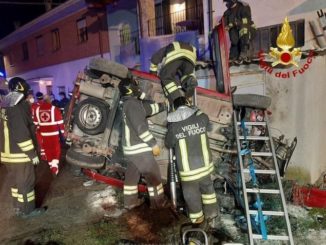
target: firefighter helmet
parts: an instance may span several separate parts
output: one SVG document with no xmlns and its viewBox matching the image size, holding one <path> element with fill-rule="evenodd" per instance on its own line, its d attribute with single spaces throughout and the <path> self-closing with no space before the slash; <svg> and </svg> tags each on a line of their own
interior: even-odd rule
<svg viewBox="0 0 326 245">
<path fill-rule="evenodd" d="M 176 98 L 173 102 L 173 104 L 174 110 L 175 110 L 182 106 L 190 106 L 190 104 L 188 100 L 184 97 L 180 97 Z"/>
<path fill-rule="evenodd" d="M 30 89 L 30 87 L 28 83 L 23 79 L 19 77 L 15 77 L 11 79 L 10 79 L 8 83 L 9 90 L 11 91 L 18 92 L 24 94 L 25 98 L 27 96 Z"/>
<path fill-rule="evenodd" d="M 123 96 L 135 96 L 137 97 L 141 95 L 141 92 L 139 87 L 136 81 L 131 78 L 125 78 L 121 80 L 118 86 L 119 88 L 120 94 Z"/>
<path fill-rule="evenodd" d="M 222 1 L 226 3 L 226 7 L 229 9 L 233 7 L 231 6 L 235 6 L 233 5 L 235 4 L 239 1 L 237 0 L 224 0 Z"/>
</svg>

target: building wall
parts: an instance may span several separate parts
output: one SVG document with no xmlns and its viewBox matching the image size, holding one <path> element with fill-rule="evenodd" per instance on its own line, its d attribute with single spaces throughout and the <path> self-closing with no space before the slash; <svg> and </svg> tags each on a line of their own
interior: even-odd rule
<svg viewBox="0 0 326 245">
<path fill-rule="evenodd" d="M 93 56 L 100 53 L 99 36 L 101 36 L 101 40 L 103 53 L 107 53 L 109 50 L 109 45 L 106 19 L 103 13 L 101 15 L 102 29 L 100 33 L 100 24 L 96 15 L 92 16 L 88 14 L 86 8 L 70 16 L 50 25 L 43 29 L 35 32 L 25 39 L 18 41 L 12 45 L 7 47 L 3 50 L 5 65 L 8 78 L 28 71 L 61 63 Z M 88 35 L 88 41 L 81 43 L 78 42 L 76 20 L 85 15 L 86 17 Z M 61 48 L 56 51 L 52 51 L 52 43 L 51 30 L 55 29 L 58 28 L 60 33 L 60 38 Z M 43 35 L 44 41 L 44 53 L 42 56 L 38 56 L 36 42 L 35 38 L 40 35 Z M 29 60 L 23 61 L 22 43 L 26 41 L 28 46 Z M 9 54 L 13 58 L 12 65 L 9 64 Z"/>
<path fill-rule="evenodd" d="M 326 159 L 323 154 L 326 148 L 326 142 L 324 138 L 326 127 L 326 116 L 323 105 L 326 105 L 326 99 L 325 95 L 326 87 L 325 79 L 326 75 L 326 56 L 319 56 L 313 59 L 307 70 L 302 74 L 285 79 L 280 78 L 276 79 L 275 76 L 276 72 L 284 72 L 284 70 L 275 70 L 272 75 L 266 73 L 266 95 L 273 97 L 271 107 L 272 113 L 271 121 L 272 127 L 278 129 L 290 138 L 297 136 L 298 140 L 298 144 L 294 154 L 287 174 L 289 178 L 301 179 L 314 183 L 323 171 L 326 171 Z M 308 60 L 303 60 L 298 67 L 303 67 Z M 295 68 L 290 69 L 292 72 Z"/>
<path fill-rule="evenodd" d="M 116 5 L 108 5 L 107 10 L 107 18 L 109 37 L 109 42 L 111 53 L 111 59 L 117 62 L 122 63 L 127 66 L 131 68 L 135 67 L 139 62 L 139 55 L 135 55 L 134 50 L 127 50 L 126 47 L 122 47 L 120 37 L 120 32 L 123 28 L 124 25 L 129 25 L 130 29 L 131 38 L 135 37 L 135 35 L 138 35 L 139 27 L 138 23 L 137 6 L 137 1 L 120 0 L 122 1 L 118 1 Z"/>
<path fill-rule="evenodd" d="M 58 98 L 59 91 L 59 87 L 64 86 L 66 94 L 73 90 L 74 82 L 77 76 L 78 72 L 83 71 L 88 65 L 91 58 L 95 57 L 99 57 L 99 55 L 94 55 L 94 56 L 78 59 L 72 61 L 64 62 L 46 67 L 38 68 L 25 72 L 18 74 L 17 75 L 22 77 L 27 80 L 33 90 L 34 94 L 39 91 L 46 93 L 46 85 L 52 85 L 52 91 L 56 98 Z M 105 53 L 103 58 L 109 59 L 110 55 L 109 53 Z"/>
<path fill-rule="evenodd" d="M 257 65 L 234 67 L 231 68 L 231 81 L 233 86 L 238 86 L 238 93 L 251 93 L 262 94 L 272 97 L 272 103 L 271 108 L 272 114 L 270 118 L 272 130 L 272 136 L 278 136 L 283 133 L 290 140 L 297 136 L 298 144 L 292 158 L 286 176 L 288 178 L 314 183 L 322 172 L 326 170 L 326 160 L 323 154 L 326 144 L 323 138 L 326 127 L 326 116 L 321 105 L 325 104 L 326 100 L 324 94 L 326 90 L 325 76 L 326 74 L 326 55 L 313 58 L 312 62 L 306 70 L 301 74 L 292 75 L 294 70 L 302 68 L 307 63 L 307 59 L 302 59 L 298 68 L 294 67 L 290 67 L 286 69 L 273 69 L 272 73 L 266 72 Z M 273 25 L 282 23 L 285 17 L 288 16 L 290 21 L 301 19 L 305 19 L 305 46 L 301 49 L 306 50 L 317 48 L 317 44 L 309 25 L 309 21 L 313 20 L 317 22 L 317 17 L 316 10 L 323 8 L 325 13 L 325 1 L 315 0 L 291 0 L 287 1 L 277 0 L 270 1 L 266 0 L 247 0 L 251 7 L 254 21 L 258 27 Z M 224 13 L 225 7 L 222 0 L 214 1 L 215 15 L 215 20 Z M 290 76 L 285 78 L 280 78 L 275 75 L 281 73 L 286 76 L 288 71 Z"/>
</svg>

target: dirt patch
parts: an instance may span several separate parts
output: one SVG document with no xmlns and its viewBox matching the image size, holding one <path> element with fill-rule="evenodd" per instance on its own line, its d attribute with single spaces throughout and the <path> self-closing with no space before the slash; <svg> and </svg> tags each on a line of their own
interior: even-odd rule
<svg viewBox="0 0 326 245">
<path fill-rule="evenodd" d="M 167 231 L 172 228 L 180 225 L 180 220 L 176 219 L 176 217 L 170 209 L 155 210 L 151 209 L 145 204 L 140 207 L 133 210 L 123 215 L 124 223 L 127 223 L 128 229 L 132 235 L 132 240 L 141 243 L 159 243 L 173 238 L 165 236 Z"/>
</svg>

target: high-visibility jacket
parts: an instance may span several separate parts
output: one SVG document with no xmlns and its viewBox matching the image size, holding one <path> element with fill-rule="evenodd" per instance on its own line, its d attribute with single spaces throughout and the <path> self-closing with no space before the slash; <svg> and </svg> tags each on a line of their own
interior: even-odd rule
<svg viewBox="0 0 326 245">
<path fill-rule="evenodd" d="M 0 159 L 1 163 L 8 164 L 31 163 L 31 160 L 37 156 L 34 146 L 33 141 L 33 137 L 30 126 L 31 126 L 31 119 L 30 108 L 26 104 L 24 100 L 15 105 L 10 103 L 10 99 L 11 93 L 1 102 L 0 123 Z"/>
<path fill-rule="evenodd" d="M 143 153 L 152 151 L 152 147 L 156 145 L 156 141 L 149 129 L 148 123 L 146 118 L 153 115 L 157 114 L 165 109 L 164 103 L 156 103 L 151 101 L 145 100 L 140 100 L 134 97 L 130 96 L 126 96 L 122 98 L 123 104 L 123 122 L 122 139 L 122 143 L 123 151 L 124 155 L 131 155 Z"/>
<path fill-rule="evenodd" d="M 196 52 L 196 48 L 191 45 L 185 43 L 179 42 L 173 42 L 167 46 L 162 48 L 158 51 L 152 56 L 151 61 L 150 71 L 153 72 L 157 72 L 159 64 L 163 67 L 164 66 L 171 62 L 176 60 L 185 59 L 192 63 L 195 66 L 197 57 Z"/>
<path fill-rule="evenodd" d="M 35 118 L 34 120 L 36 113 L 36 109 L 44 102 L 42 101 L 38 101 L 34 103 L 31 105 L 32 115 L 32 116 L 34 123 L 36 120 Z"/>
<path fill-rule="evenodd" d="M 207 134 L 207 129 L 209 125 L 209 120 L 207 115 L 198 110 L 197 110 L 184 106 L 178 108 L 177 111 L 173 112 L 168 115 L 168 131 L 165 139 L 165 143 L 168 148 L 174 148 L 176 159 L 181 181 L 192 181 L 200 179 L 205 176 L 209 175 L 214 170 L 214 166 L 212 160 L 212 155 L 209 146 L 209 142 Z"/>
<path fill-rule="evenodd" d="M 34 120 L 35 125 L 39 126 L 39 130 L 42 137 L 53 136 L 58 135 L 59 137 L 59 133 L 65 134 L 64 133 L 64 124 L 62 116 L 60 109 L 48 103 L 45 102 L 40 104 L 40 106 L 36 108 L 36 110 Z"/>
</svg>

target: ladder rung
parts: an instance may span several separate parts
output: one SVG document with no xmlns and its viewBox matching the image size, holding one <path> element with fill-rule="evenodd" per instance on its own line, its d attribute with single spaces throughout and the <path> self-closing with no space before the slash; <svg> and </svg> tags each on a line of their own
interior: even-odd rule
<svg viewBox="0 0 326 245">
<path fill-rule="evenodd" d="M 272 156 L 272 153 L 270 152 L 251 152 L 251 156 Z"/>
<path fill-rule="evenodd" d="M 282 211 L 262 211 L 263 213 L 263 215 L 276 216 L 284 216 L 284 212 Z M 251 214 L 256 214 L 254 215 L 258 214 L 258 211 L 256 210 L 249 210 L 250 215 Z"/>
<path fill-rule="evenodd" d="M 289 240 L 289 236 L 285 236 L 271 235 L 267 235 L 267 240 L 282 240 L 284 241 Z M 251 235 L 253 236 L 253 239 L 263 239 L 262 235 L 255 234 Z"/>
<path fill-rule="evenodd" d="M 244 122 L 246 126 L 260 126 L 258 125 L 262 126 L 265 126 L 266 124 L 266 122 Z M 237 122 L 237 125 L 241 125 L 241 122 Z"/>
<path fill-rule="evenodd" d="M 280 194 L 280 191 L 275 189 L 258 189 L 248 188 L 245 190 L 249 193 L 256 193 L 271 194 Z"/>
<path fill-rule="evenodd" d="M 263 170 L 255 169 L 254 172 L 258 174 L 276 174 L 276 171 L 274 170 Z M 250 173 L 250 170 L 248 169 L 243 169 L 243 172 L 246 173 Z"/>
<path fill-rule="evenodd" d="M 246 140 L 269 140 L 269 137 L 265 136 L 248 136 L 247 135 Z M 239 136 L 240 141 L 241 140 L 243 140 L 246 138 L 243 136 Z"/>
</svg>

